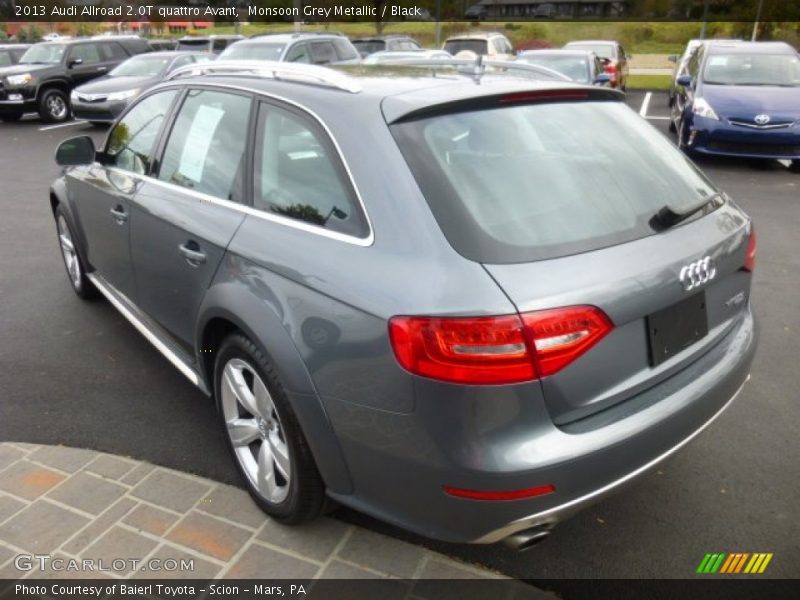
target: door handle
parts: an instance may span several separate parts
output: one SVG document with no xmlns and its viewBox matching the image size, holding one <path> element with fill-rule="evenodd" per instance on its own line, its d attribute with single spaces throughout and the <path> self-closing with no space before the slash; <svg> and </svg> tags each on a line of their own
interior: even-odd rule
<svg viewBox="0 0 800 600">
<path fill-rule="evenodd" d="M 128 215 L 121 206 L 118 205 L 110 210 L 110 212 L 118 224 L 121 225 L 125 223 L 128 219 Z"/>
<path fill-rule="evenodd" d="M 190 241 L 184 244 L 178 246 L 179 251 L 186 259 L 189 264 L 193 266 L 198 266 L 206 262 L 207 258 L 206 253 L 199 249 L 197 243 L 193 241 Z"/>
<path fill-rule="evenodd" d="M 98 67 L 98 71 L 103 72 L 107 71 L 108 68 L 104 66 L 100 66 L 102 67 Z"/>
</svg>

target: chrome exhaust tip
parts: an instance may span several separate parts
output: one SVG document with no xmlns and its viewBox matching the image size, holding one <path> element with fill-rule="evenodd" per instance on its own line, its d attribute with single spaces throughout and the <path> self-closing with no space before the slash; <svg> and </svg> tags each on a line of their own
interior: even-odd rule
<svg viewBox="0 0 800 600">
<path fill-rule="evenodd" d="M 543 525 L 517 532 L 502 540 L 503 544 L 519 552 L 522 552 L 531 548 L 545 539 L 550 535 L 550 525 Z"/>
</svg>

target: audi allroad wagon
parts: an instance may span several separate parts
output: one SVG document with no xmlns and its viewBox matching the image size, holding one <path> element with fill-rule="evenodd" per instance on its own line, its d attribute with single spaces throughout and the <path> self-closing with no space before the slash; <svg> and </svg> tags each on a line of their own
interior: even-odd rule
<svg viewBox="0 0 800 600">
<path fill-rule="evenodd" d="M 49 195 L 70 286 L 82 299 L 102 294 L 198 388 L 214 398 L 241 478 L 264 511 L 287 524 L 311 520 L 330 499 L 426 536 L 454 542 L 493 543 L 501 540 L 522 549 L 543 538 L 556 523 L 634 478 L 685 445 L 726 409 L 747 380 L 758 337 L 749 299 L 757 242 L 750 218 L 661 134 L 626 106 L 616 90 L 445 67 L 361 67 L 339 70 L 303 65 L 230 62 L 189 66 L 133 101 L 97 150 L 88 136 L 63 142 L 56 155 L 64 170 Z"/>
</svg>

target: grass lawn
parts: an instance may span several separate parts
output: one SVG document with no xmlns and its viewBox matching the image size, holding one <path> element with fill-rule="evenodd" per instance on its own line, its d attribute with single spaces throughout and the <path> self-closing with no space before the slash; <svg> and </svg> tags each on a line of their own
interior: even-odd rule
<svg viewBox="0 0 800 600">
<path fill-rule="evenodd" d="M 633 90 L 637 89 L 652 90 L 661 90 L 665 91 L 669 89 L 672 77 L 669 75 L 638 75 L 630 74 L 627 83 L 627 88 Z"/>
</svg>

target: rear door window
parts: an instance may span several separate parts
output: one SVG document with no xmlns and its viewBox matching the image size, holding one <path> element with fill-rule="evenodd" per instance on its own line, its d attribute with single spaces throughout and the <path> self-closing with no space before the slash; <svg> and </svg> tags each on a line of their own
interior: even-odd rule
<svg viewBox="0 0 800 600">
<path fill-rule="evenodd" d="M 121 45 L 115 42 L 109 42 L 101 45 L 104 61 L 122 61 L 127 59 L 129 55 Z"/>
<path fill-rule="evenodd" d="M 332 40 L 338 56 L 338 60 L 351 60 L 359 58 L 359 54 L 351 44 L 346 39 Z"/>
<path fill-rule="evenodd" d="M 83 65 L 94 64 L 101 62 L 101 56 L 98 48 L 98 44 L 92 43 L 85 44 L 80 44 L 73 47 L 70 52 L 70 59 L 72 60 L 81 59 Z"/>
<path fill-rule="evenodd" d="M 269 104 L 262 104 L 257 124 L 254 164 L 254 208 L 270 213 L 333 231 L 364 238 L 368 234 L 366 222 L 349 179 L 333 145 L 321 128 L 304 115 Z"/>
<path fill-rule="evenodd" d="M 287 62 L 310 63 L 311 59 L 308 50 L 307 44 L 303 43 L 298 43 L 291 47 L 286 55 L 285 60 Z"/>
<path fill-rule="evenodd" d="M 247 142 L 251 100 L 249 96 L 206 90 L 191 90 L 181 106 L 166 145 L 158 176 L 163 181 L 226 200 L 243 203 L 244 158 Z"/>
<path fill-rule="evenodd" d="M 393 133 L 445 235 L 457 251 L 470 259 L 490 263 L 522 262 L 579 253 L 655 234 L 649 220 L 666 204 L 678 210 L 715 195 L 715 189 L 672 143 L 622 102 L 585 102 L 506 106 L 501 108 L 444 115 L 392 125 Z"/>
</svg>

